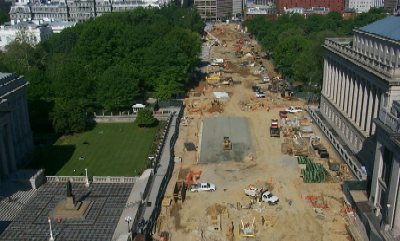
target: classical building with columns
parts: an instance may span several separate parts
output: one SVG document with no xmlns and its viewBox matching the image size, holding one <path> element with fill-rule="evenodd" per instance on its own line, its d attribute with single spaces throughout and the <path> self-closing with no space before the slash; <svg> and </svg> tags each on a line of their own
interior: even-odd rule
<svg viewBox="0 0 400 241">
<path fill-rule="evenodd" d="M 364 169 L 370 177 L 373 171 L 376 140 L 375 136 L 376 124 L 373 120 L 377 118 L 382 108 L 387 108 L 396 98 L 400 98 L 400 42 L 400 28 L 400 17 L 390 16 L 383 19 L 354 30 L 354 36 L 350 38 L 331 38 L 325 40 L 324 45 L 326 52 L 324 59 L 324 66 L 323 85 L 321 93 L 320 111 L 323 117 L 342 141 L 341 145 L 349 158 L 348 164 Z"/>
<path fill-rule="evenodd" d="M 0 73 L 0 178 L 4 178 L 9 174 L 16 170 L 18 163 L 24 162 L 32 151 L 33 147 L 32 135 L 30 127 L 26 97 L 26 87 L 28 83 L 20 76 L 10 73 Z"/>
<path fill-rule="evenodd" d="M 398 94 L 391 103 L 386 106 L 381 107 L 378 118 L 375 121 L 377 127 L 376 132 L 377 142 L 374 169 L 371 185 L 371 190 L 369 200 L 375 210 L 372 216 L 377 220 L 380 225 L 381 232 L 385 233 L 393 237 L 400 237 L 400 208 L 400 189 L 399 191 L 400 170 L 400 94 Z"/>
</svg>

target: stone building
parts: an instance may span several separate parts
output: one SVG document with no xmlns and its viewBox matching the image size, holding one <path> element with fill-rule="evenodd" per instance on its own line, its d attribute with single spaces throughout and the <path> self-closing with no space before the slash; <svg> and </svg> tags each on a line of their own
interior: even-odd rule
<svg viewBox="0 0 400 241">
<path fill-rule="evenodd" d="M 390 16 L 384 19 L 354 30 L 354 38 L 331 38 L 325 40 L 324 45 L 326 52 L 324 59 L 324 66 L 323 85 L 321 93 L 320 112 L 327 127 L 320 127 L 330 130 L 332 136 L 339 140 L 334 146 L 360 179 L 365 179 L 367 173 L 370 177 L 373 171 L 376 141 L 375 137 L 376 125 L 373 120 L 377 118 L 382 108 L 389 108 L 393 101 L 400 96 L 400 47 L 399 43 L 400 37 L 400 17 Z"/>
<path fill-rule="evenodd" d="M 157 7 L 168 2 L 167 0 L 54 0 L 50 1 L 28 0 L 20 0 L 19 2 L 15 2 L 10 11 L 10 19 L 24 21 L 30 20 L 61 21 L 73 21 L 78 22 L 87 20 L 101 15 L 105 13 L 127 11 L 139 7 Z"/>
<path fill-rule="evenodd" d="M 0 50 L 6 48 L 4 47 L 13 41 L 23 40 L 31 45 L 35 45 L 42 41 L 47 40 L 51 36 L 53 32 L 51 27 L 47 24 L 37 24 L 30 22 L 23 21 L 13 25 L 6 25 L 0 26 Z"/>
<path fill-rule="evenodd" d="M 385 10 L 389 13 L 393 13 L 398 10 L 398 9 L 400 6 L 400 1 L 398 0 L 385 0 L 384 2 L 384 6 Z"/>
<path fill-rule="evenodd" d="M 234 16 L 242 13 L 243 4 L 243 0 L 194 0 L 194 4 L 196 7 L 201 17 L 201 18 L 206 19 L 216 20 L 217 19 L 229 19 Z"/>
<path fill-rule="evenodd" d="M 329 9 L 330 11 L 343 12 L 345 7 L 345 0 L 276 0 L 276 6 L 277 10 L 279 13 L 283 13 L 285 9 L 290 8 L 305 8 L 307 9 L 315 7 L 315 8 L 324 7 Z M 369 0 L 364 0 L 367 1 Z"/>
<path fill-rule="evenodd" d="M 357 13 L 367 12 L 372 8 L 379 8 L 384 6 L 384 0 L 350 0 L 346 0 L 345 5 L 346 12 L 347 11 L 353 11 Z"/>
<path fill-rule="evenodd" d="M 398 92 L 392 103 L 382 107 L 376 120 L 377 131 L 376 129 L 377 142 L 374 169 L 371 185 L 371 190 L 369 200 L 375 210 L 374 215 L 370 215 L 380 224 L 381 233 L 385 233 L 390 236 L 395 237 L 400 236 L 400 209 L 400 191 L 399 189 L 400 171 L 400 95 Z"/>
<path fill-rule="evenodd" d="M 27 159 L 33 148 L 32 134 L 30 127 L 26 97 L 26 87 L 28 83 L 20 76 L 9 73 L 0 73 L 0 178 L 4 178 L 9 174 L 16 170 L 18 164 L 23 162 Z"/>
</svg>

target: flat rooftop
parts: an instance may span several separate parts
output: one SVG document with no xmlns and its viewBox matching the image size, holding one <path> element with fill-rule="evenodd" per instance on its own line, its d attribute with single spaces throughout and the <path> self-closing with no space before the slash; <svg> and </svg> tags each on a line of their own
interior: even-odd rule
<svg viewBox="0 0 400 241">
<path fill-rule="evenodd" d="M 83 200 L 93 202 L 83 219 L 66 219 L 59 222 L 52 220 L 52 229 L 55 240 L 62 241 L 104 241 L 111 240 L 115 229 L 124 208 L 125 208 L 128 197 L 134 184 L 122 184 L 92 184 L 88 189 L 82 184 L 72 184 L 72 191 L 77 201 Z M 10 224 L 0 236 L 0 241 L 30 241 L 34 240 L 47 241 L 49 238 L 49 231 L 48 216 L 58 203 L 66 197 L 66 183 L 46 183 L 37 190 L 37 195 L 33 198 Z"/>
</svg>

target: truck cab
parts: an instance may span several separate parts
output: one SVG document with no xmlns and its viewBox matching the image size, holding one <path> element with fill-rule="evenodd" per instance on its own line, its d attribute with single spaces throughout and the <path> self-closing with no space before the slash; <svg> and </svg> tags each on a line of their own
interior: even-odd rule
<svg viewBox="0 0 400 241">
<path fill-rule="evenodd" d="M 216 190 L 216 186 L 214 184 L 210 183 L 201 183 L 197 184 L 193 186 L 192 185 L 191 192 L 208 191 L 214 191 Z"/>
</svg>

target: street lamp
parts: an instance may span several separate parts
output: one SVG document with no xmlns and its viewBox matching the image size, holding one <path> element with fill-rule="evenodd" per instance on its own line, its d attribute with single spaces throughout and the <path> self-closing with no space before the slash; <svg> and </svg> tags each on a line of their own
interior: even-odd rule
<svg viewBox="0 0 400 241">
<path fill-rule="evenodd" d="M 125 218 L 125 222 L 127 222 L 128 226 L 128 233 L 130 233 L 130 225 L 129 225 L 132 220 L 133 219 L 129 216 L 126 216 Z"/>
<path fill-rule="evenodd" d="M 53 234 L 52 234 L 51 219 L 52 218 L 48 217 L 49 228 L 50 232 L 50 236 L 49 241 L 54 241 Z"/>
<path fill-rule="evenodd" d="M 89 183 L 87 171 L 87 168 L 85 168 L 86 181 L 85 186 L 88 187 L 89 187 Z"/>
</svg>

